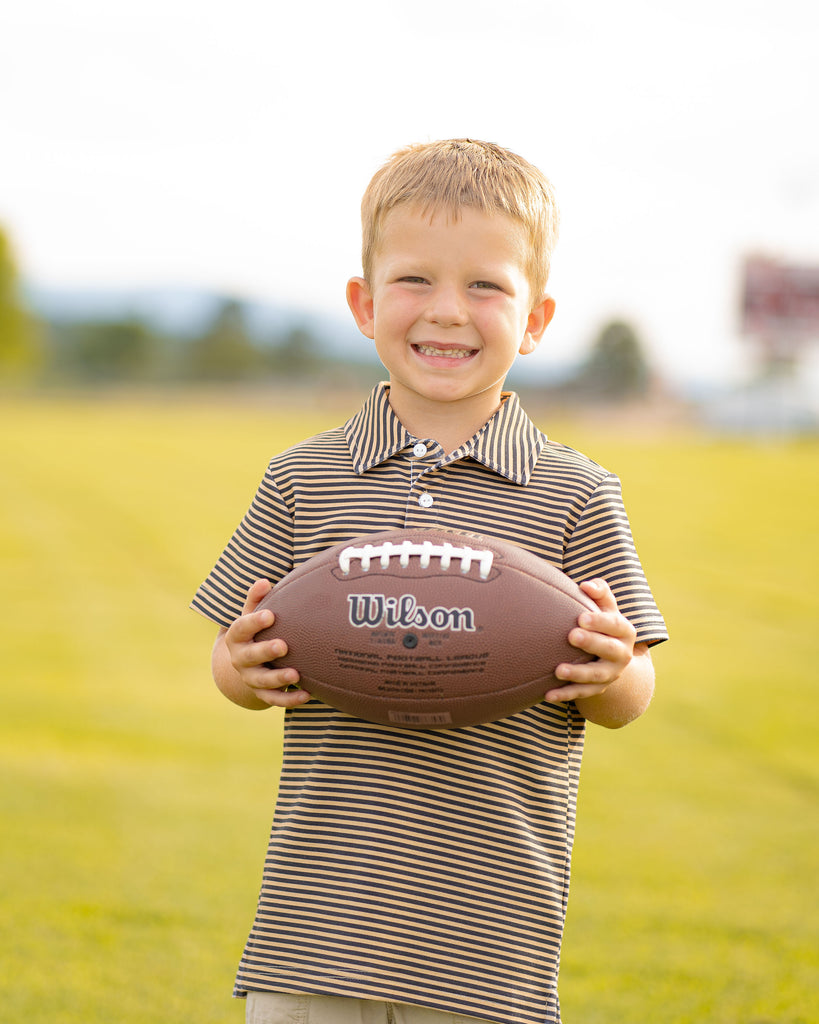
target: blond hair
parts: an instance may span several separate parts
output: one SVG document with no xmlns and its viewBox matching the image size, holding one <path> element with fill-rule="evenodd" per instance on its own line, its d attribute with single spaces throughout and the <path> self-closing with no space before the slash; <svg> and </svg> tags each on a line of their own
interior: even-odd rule
<svg viewBox="0 0 819 1024">
<path fill-rule="evenodd" d="M 463 206 L 489 213 L 501 212 L 514 218 L 524 226 L 528 242 L 526 269 L 534 303 L 544 299 L 552 252 L 557 241 L 559 214 L 553 189 L 547 178 L 534 166 L 518 155 L 495 144 L 469 139 L 452 139 L 408 146 L 399 150 L 376 172 L 365 191 L 361 206 L 362 226 L 362 264 L 364 276 L 369 282 L 387 214 L 400 204 L 417 204 L 424 213 L 433 213 L 443 209 L 456 219 Z"/>
</svg>

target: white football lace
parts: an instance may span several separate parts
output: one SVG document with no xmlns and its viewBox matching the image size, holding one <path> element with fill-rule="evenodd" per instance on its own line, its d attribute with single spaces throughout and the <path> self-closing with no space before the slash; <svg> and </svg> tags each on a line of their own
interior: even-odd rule
<svg viewBox="0 0 819 1024">
<path fill-rule="evenodd" d="M 351 560 L 360 558 L 362 571 L 368 572 L 372 559 L 379 560 L 382 568 L 388 568 L 391 557 L 399 556 L 399 564 L 404 568 L 408 567 L 411 556 L 419 556 L 421 568 L 428 568 L 432 558 L 440 558 L 441 569 L 445 571 L 449 569 L 453 559 L 460 562 L 460 571 L 464 574 L 469 572 L 474 560 L 479 563 L 480 578 L 484 579 L 488 578 L 493 561 L 493 552 L 486 550 L 477 550 L 466 547 L 457 547 L 447 542 L 439 545 L 427 540 L 418 544 L 408 540 L 397 544 L 388 541 L 378 545 L 366 544 L 362 547 L 350 546 L 342 550 L 338 557 L 338 563 L 341 570 L 346 576 L 349 572 Z"/>
</svg>

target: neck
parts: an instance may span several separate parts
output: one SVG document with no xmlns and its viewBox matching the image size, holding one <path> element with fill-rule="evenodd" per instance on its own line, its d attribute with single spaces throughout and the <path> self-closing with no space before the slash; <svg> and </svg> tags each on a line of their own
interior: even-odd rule
<svg viewBox="0 0 819 1024">
<path fill-rule="evenodd" d="M 480 396 L 485 400 L 478 403 L 470 403 L 465 407 L 463 403 L 420 403 L 416 401 L 406 401 L 400 392 L 390 386 L 389 397 L 391 408 L 406 430 L 418 438 L 428 438 L 436 440 L 448 454 L 458 449 L 478 432 L 496 412 L 503 400 L 499 394 L 486 401 L 487 396 Z"/>
</svg>

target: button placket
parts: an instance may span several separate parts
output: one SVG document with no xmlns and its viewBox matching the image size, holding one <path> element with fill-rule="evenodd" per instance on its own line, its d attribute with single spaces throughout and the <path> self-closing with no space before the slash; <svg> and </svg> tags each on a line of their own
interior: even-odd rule
<svg viewBox="0 0 819 1024">
<path fill-rule="evenodd" d="M 424 459 L 438 449 L 435 441 L 412 439 L 412 446 L 409 450 L 410 466 L 410 493 L 409 500 L 421 510 L 426 511 L 434 505 L 435 501 L 434 496 L 428 491 L 423 489 L 422 477 L 434 471 L 435 465 L 430 462 L 420 464 L 416 470 L 413 459 Z"/>
</svg>

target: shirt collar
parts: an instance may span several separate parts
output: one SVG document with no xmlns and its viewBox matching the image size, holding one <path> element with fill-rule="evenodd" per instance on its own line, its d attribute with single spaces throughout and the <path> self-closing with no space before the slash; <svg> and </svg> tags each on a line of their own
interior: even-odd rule
<svg viewBox="0 0 819 1024">
<path fill-rule="evenodd" d="M 448 458 L 447 463 L 464 458 L 472 458 L 516 484 L 526 485 L 548 438 L 532 422 L 521 406 L 517 394 L 508 392 L 498 410 L 478 433 Z M 389 403 L 389 386 L 382 382 L 376 386 L 360 411 L 345 424 L 344 431 L 351 453 L 355 472 L 360 475 L 390 458 L 415 440 L 396 417 Z"/>
</svg>

